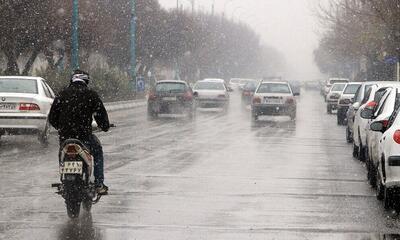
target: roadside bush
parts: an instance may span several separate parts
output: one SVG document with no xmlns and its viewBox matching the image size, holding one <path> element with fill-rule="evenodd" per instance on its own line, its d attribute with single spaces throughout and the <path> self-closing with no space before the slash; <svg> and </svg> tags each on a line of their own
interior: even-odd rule
<svg viewBox="0 0 400 240">
<path fill-rule="evenodd" d="M 101 97 L 104 101 L 114 101 L 129 100 L 134 99 L 134 93 L 133 95 L 130 79 L 127 74 L 122 72 L 117 69 L 109 69 L 94 68 L 87 70 L 90 74 L 91 79 L 89 87 L 93 89 L 98 92 Z M 68 85 L 71 77 L 71 72 L 68 70 L 61 71 L 57 70 L 48 69 L 46 70 L 39 70 L 36 75 L 45 78 L 54 91 L 58 92 Z"/>
</svg>

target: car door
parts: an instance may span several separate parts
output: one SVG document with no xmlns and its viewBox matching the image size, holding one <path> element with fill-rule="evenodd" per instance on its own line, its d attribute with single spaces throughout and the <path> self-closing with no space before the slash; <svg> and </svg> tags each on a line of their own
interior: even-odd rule
<svg viewBox="0 0 400 240">
<path fill-rule="evenodd" d="M 372 122 L 375 121 L 388 120 L 388 117 L 389 119 L 391 112 L 389 115 L 387 114 L 390 110 L 394 108 L 394 103 L 395 93 L 394 93 L 392 88 L 390 88 L 386 90 L 386 93 L 382 96 L 377 109 L 375 113 L 374 114 L 374 118 L 369 120 L 368 123 L 368 127 L 366 131 L 367 137 L 367 142 L 369 153 L 370 156 L 372 161 L 376 163 L 377 160 L 378 162 L 379 157 L 378 142 L 382 135 L 382 133 L 380 132 L 375 131 L 371 131 L 369 127 Z"/>
</svg>

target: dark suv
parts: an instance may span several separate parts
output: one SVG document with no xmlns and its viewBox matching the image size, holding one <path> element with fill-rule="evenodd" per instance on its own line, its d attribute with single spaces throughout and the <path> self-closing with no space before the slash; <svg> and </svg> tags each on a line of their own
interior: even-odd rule
<svg viewBox="0 0 400 240">
<path fill-rule="evenodd" d="M 164 80 L 162 81 L 158 81 L 154 87 L 150 91 L 148 97 L 148 117 L 152 119 L 157 118 L 159 114 L 178 114 L 187 113 L 188 117 L 191 118 L 195 115 L 195 106 L 193 94 L 192 90 L 187 83 L 183 81 L 173 80 Z"/>
</svg>

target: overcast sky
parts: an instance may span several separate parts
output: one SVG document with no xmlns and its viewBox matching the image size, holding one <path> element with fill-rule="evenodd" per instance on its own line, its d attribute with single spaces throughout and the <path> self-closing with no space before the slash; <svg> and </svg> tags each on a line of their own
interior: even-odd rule
<svg viewBox="0 0 400 240">
<path fill-rule="evenodd" d="M 278 50 L 283 53 L 291 68 L 291 70 L 287 77 L 294 78 L 298 78 L 306 80 L 320 77 L 320 74 L 314 62 L 312 53 L 318 44 L 318 25 L 311 9 L 317 4 L 319 0 L 215 0 L 215 11 L 221 13 L 225 11 L 226 16 L 234 19 L 248 22 L 262 38 L 264 42 L 274 47 Z M 196 9 L 204 11 L 211 12 L 213 0 L 195 0 Z M 177 0 L 159 0 L 160 4 L 168 9 L 176 7 Z M 190 0 L 178 0 L 179 4 L 186 8 L 190 8 Z"/>
</svg>

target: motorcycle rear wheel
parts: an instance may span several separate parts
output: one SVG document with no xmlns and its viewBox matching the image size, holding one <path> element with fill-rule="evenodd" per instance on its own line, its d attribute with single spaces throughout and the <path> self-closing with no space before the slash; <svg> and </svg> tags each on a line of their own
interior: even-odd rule
<svg viewBox="0 0 400 240">
<path fill-rule="evenodd" d="M 65 203 L 66 203 L 67 213 L 69 218 L 74 219 L 79 217 L 80 212 L 80 208 L 81 202 L 76 201 L 66 200 Z"/>
</svg>

